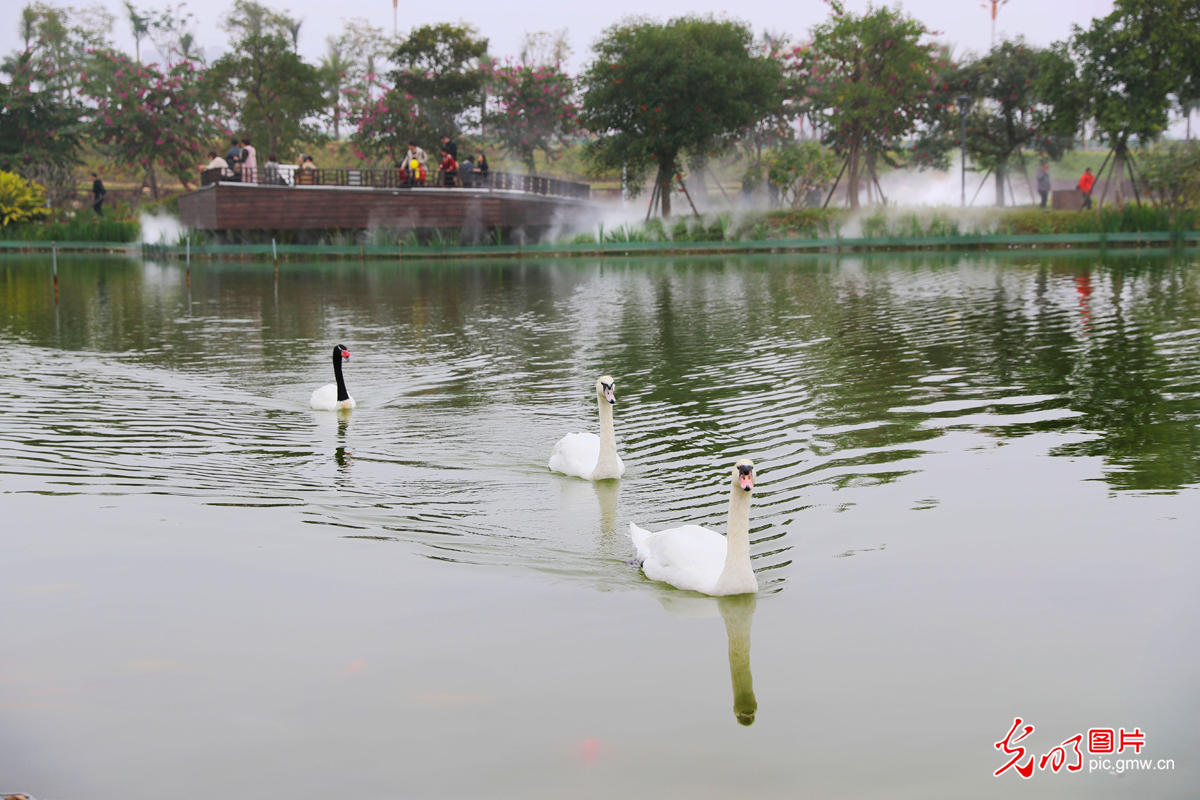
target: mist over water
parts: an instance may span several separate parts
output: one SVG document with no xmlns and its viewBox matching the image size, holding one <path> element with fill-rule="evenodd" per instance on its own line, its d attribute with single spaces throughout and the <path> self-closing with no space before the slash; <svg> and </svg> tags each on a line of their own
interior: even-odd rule
<svg viewBox="0 0 1200 800">
<path fill-rule="evenodd" d="M 1040 754 L 1087 727 L 1142 727 L 1150 757 L 1176 759 L 1170 773 L 1038 775 L 1018 788 L 1028 797 L 1191 797 L 1195 781 L 1198 646 L 1184 635 L 1200 621 L 1195 523 L 1200 506 L 1200 279 L 1194 253 L 907 254 L 393 263 L 287 263 L 193 263 L 189 283 L 182 265 L 60 255 L 57 306 L 45 258 L 0 259 L 0 335 L 9 365 L 0 375 L 0 490 L 8 523 L 0 543 L 0 786 L 48 797 L 187 798 L 214 791 L 235 798 L 291 793 L 447 797 L 1011 797 L 995 747 L 1017 715 L 1038 726 L 1029 746 Z M 629 522 L 654 530 L 692 522 L 724 532 L 729 470 L 743 456 L 759 468 L 751 516 L 752 557 L 762 591 L 756 602 L 719 602 L 649 583 L 630 562 Z M 615 426 L 626 477 L 597 485 L 548 473 L 545 460 L 562 434 L 597 428 L 595 378 L 616 377 Z M 347 345 L 346 382 L 359 407 L 341 415 L 307 408 L 312 390 L 332 380 L 331 347 Z"/>
</svg>

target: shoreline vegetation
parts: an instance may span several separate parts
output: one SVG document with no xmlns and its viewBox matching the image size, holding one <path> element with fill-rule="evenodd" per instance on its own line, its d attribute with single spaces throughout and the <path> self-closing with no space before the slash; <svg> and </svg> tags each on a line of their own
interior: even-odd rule
<svg viewBox="0 0 1200 800">
<path fill-rule="evenodd" d="M 803 209 L 679 216 L 571 232 L 537 244 L 522 242 L 519 232 L 456 229 L 423 231 L 381 228 L 364 231 L 308 231 L 308 241 L 299 241 L 295 231 L 278 231 L 273 242 L 286 253 L 399 252 L 568 252 L 616 251 L 623 245 L 639 251 L 695 250 L 697 245 L 712 244 L 714 250 L 793 248 L 891 248 L 905 246 L 983 245 L 1009 237 L 1044 237 L 1029 239 L 1029 245 L 1073 242 L 1070 236 L 1105 236 L 1114 243 L 1129 235 L 1147 234 L 1146 240 L 1179 240 L 1198 229 L 1200 213 L 1193 209 L 1167 210 L 1129 204 L 1122 209 L 1104 208 L 1093 211 L 1058 211 L 1033 208 L 979 209 L 893 208 L 854 212 L 844 209 Z M 142 229 L 139 222 L 122 204 L 103 219 L 83 210 L 46 222 L 23 223 L 0 229 L 0 243 L 8 250 L 54 241 L 64 249 L 82 244 L 138 245 Z M 140 242 L 142 250 L 166 253 L 191 249 L 194 254 L 254 252 L 273 243 L 268 234 L 239 241 L 222 241 L 204 232 L 180 231 L 175 241 Z"/>
</svg>

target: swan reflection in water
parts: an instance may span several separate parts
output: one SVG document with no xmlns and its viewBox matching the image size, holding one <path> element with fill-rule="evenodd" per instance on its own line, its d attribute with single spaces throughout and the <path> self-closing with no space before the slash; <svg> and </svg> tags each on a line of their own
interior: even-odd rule
<svg viewBox="0 0 1200 800">
<path fill-rule="evenodd" d="M 347 452 L 345 444 L 347 428 L 350 420 L 351 410 L 347 409 L 336 412 L 338 417 L 337 424 L 337 435 L 338 445 L 335 449 L 334 457 L 340 471 L 345 472 L 353 461 L 351 457 L 352 453 Z"/>
<path fill-rule="evenodd" d="M 724 620 L 728 642 L 728 654 L 733 694 L 733 709 L 738 725 L 749 726 L 754 723 L 758 706 L 754 691 L 750 660 L 751 631 L 753 616 L 756 608 L 757 594 L 748 594 L 711 598 L 673 594 L 665 594 L 660 597 L 660 602 L 671 615 L 677 617 L 712 617 L 719 613 Z"/>
</svg>

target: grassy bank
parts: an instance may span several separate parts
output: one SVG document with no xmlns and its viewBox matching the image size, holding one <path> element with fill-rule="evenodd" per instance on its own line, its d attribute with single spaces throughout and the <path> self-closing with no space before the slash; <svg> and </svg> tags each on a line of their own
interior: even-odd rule
<svg viewBox="0 0 1200 800">
<path fill-rule="evenodd" d="M 132 216 L 127 206 L 122 204 L 105 210 L 105 217 L 98 216 L 91 208 L 61 212 L 46 220 L 12 225 L 0 228 L 0 241 L 57 241 L 125 243 L 137 241 L 140 235 L 140 224 Z"/>
<path fill-rule="evenodd" d="M 844 209 L 809 209 L 774 211 L 747 215 L 733 229 L 738 239 L 749 240 L 838 237 L 887 238 L 923 238 L 972 235 L 1075 234 L 1195 231 L 1200 215 L 1194 208 L 1174 213 L 1147 206 L 1128 205 L 1120 210 L 1110 208 L 1088 211 L 1058 211 L 1026 208 L 954 210 L 950 209 L 865 211 L 853 213 Z"/>
</svg>

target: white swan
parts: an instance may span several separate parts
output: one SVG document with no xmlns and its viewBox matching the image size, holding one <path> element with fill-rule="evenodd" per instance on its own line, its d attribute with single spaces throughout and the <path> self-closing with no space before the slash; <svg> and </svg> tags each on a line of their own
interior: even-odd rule
<svg viewBox="0 0 1200 800">
<path fill-rule="evenodd" d="M 725 596 L 758 592 L 757 581 L 751 565 L 749 547 L 749 510 L 754 481 L 754 463 L 748 459 L 738 460 L 734 469 L 728 516 L 728 537 L 694 524 L 652 533 L 630 522 L 630 533 L 643 571 L 648 578 L 668 583 L 678 588 L 715 596 Z"/>
<path fill-rule="evenodd" d="M 333 366 L 336 384 L 327 384 L 314 391 L 310 400 L 310 404 L 313 409 L 332 411 L 355 408 L 355 401 L 348 394 L 342 372 L 342 361 L 350 359 L 350 353 L 343 345 L 339 344 L 333 348 Z"/>
<path fill-rule="evenodd" d="M 619 478 L 625 473 L 625 466 L 616 451 L 612 406 L 616 403 L 613 378 L 609 376 L 599 378 L 596 385 L 600 422 L 600 436 L 590 433 L 572 433 L 565 436 L 554 445 L 548 466 L 551 471 L 595 481 Z"/>
</svg>

